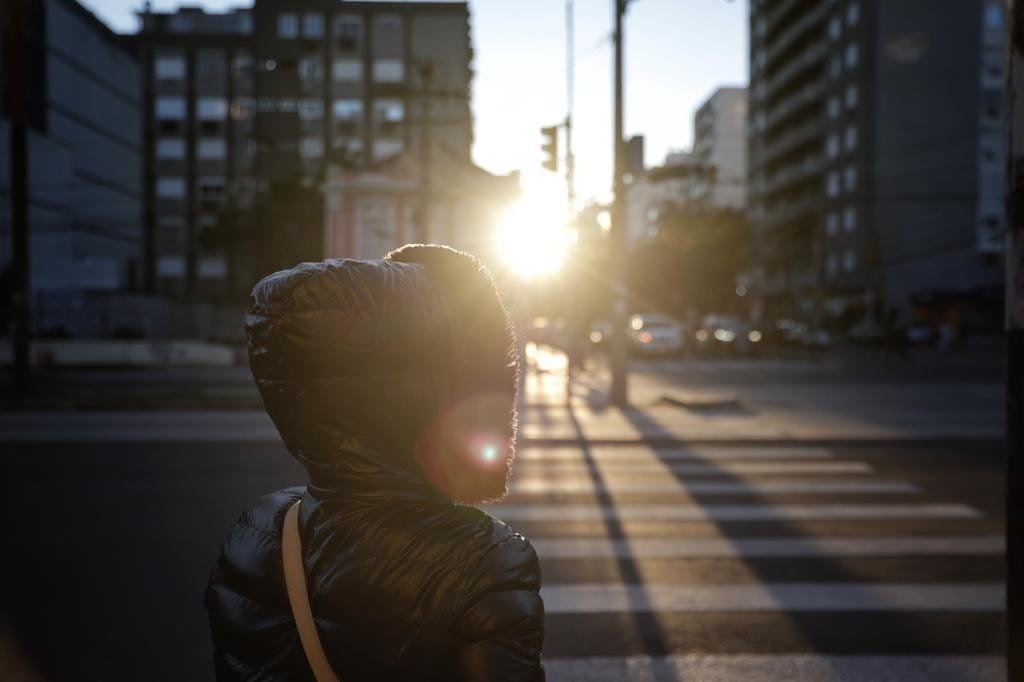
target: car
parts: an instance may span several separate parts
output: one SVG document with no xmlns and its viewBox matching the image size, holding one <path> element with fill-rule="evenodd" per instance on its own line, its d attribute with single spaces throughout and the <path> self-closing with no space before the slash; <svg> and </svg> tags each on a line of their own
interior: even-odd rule
<svg viewBox="0 0 1024 682">
<path fill-rule="evenodd" d="M 752 327 L 735 316 L 723 315 L 706 315 L 702 320 L 699 328 L 695 331 L 694 336 L 698 349 L 711 353 L 726 354 L 747 354 L 757 352 L 764 336 L 760 330 Z"/>
<path fill-rule="evenodd" d="M 655 313 L 644 313 L 631 316 L 628 329 L 628 336 L 630 348 L 636 354 L 675 354 L 681 352 L 684 346 L 684 326 L 677 320 L 666 315 Z"/>
<path fill-rule="evenodd" d="M 884 330 L 880 324 L 874 319 L 869 317 L 865 317 L 851 327 L 849 331 L 849 336 L 852 341 L 864 344 L 870 344 L 881 343 L 884 336 Z"/>
</svg>

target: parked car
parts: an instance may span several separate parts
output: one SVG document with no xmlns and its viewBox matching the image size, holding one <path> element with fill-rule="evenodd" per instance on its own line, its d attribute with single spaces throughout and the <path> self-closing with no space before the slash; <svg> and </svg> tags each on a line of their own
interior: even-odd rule
<svg viewBox="0 0 1024 682">
<path fill-rule="evenodd" d="M 678 321 L 663 314 L 651 313 L 633 315 L 629 322 L 628 336 L 631 350 L 639 354 L 675 354 L 681 352 L 684 346 L 684 326 Z"/>
<path fill-rule="evenodd" d="M 746 354 L 756 352 L 764 337 L 763 332 L 750 326 L 736 317 L 724 315 L 707 315 L 701 320 L 701 325 L 695 332 L 694 336 L 698 349 L 709 353 L 726 354 Z"/>
<path fill-rule="evenodd" d="M 865 317 L 851 327 L 849 331 L 849 338 L 855 342 L 865 344 L 874 344 L 879 343 L 883 340 L 884 334 L 884 329 L 874 318 Z"/>
<path fill-rule="evenodd" d="M 610 342 L 610 338 L 614 332 L 612 324 L 608 320 L 600 319 L 594 321 L 591 326 L 589 337 L 590 342 L 595 346 L 600 347 L 606 346 Z"/>
</svg>

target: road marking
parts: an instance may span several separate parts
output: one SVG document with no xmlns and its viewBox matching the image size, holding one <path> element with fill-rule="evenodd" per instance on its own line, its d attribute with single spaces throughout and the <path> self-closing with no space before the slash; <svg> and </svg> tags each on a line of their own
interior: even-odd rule
<svg viewBox="0 0 1024 682">
<path fill-rule="evenodd" d="M 1005 658 L 996 656 L 837 656 L 803 655 L 720 655 L 692 654 L 660 657 L 642 656 L 614 657 L 544 658 L 547 678 L 550 682 L 666 682 L 670 680 L 698 680 L 702 682 L 724 682 L 778 680 L 793 682 L 878 682 L 882 681 L 901 682 L 1004 682 L 1007 678 Z"/>
<path fill-rule="evenodd" d="M 702 463 L 664 464 L 655 460 L 632 462 L 598 462 L 598 468 L 609 473 L 665 474 L 670 473 L 686 475 L 779 474 L 862 473 L 870 473 L 874 470 L 868 463 L 858 462 L 730 462 L 719 464 L 708 464 Z M 538 472 L 547 471 L 567 474 L 586 471 L 580 463 L 559 462 L 555 463 L 529 462 L 520 467 L 520 471 Z"/>
<path fill-rule="evenodd" d="M 679 450 L 666 450 L 646 448 L 619 447 L 613 448 L 594 448 L 590 454 L 594 460 L 601 463 L 622 461 L 631 463 L 653 461 L 672 461 L 695 462 L 743 460 L 808 459 L 830 459 L 834 455 L 826 448 L 785 447 L 759 447 L 755 446 L 747 448 L 717 447 L 704 448 L 690 448 Z M 583 461 L 583 451 L 578 448 L 536 448 L 531 446 L 517 451 L 516 460 L 529 461 L 567 461 L 576 462 Z"/>
<path fill-rule="evenodd" d="M 682 538 L 678 539 L 642 538 L 628 540 L 570 537 L 538 538 L 531 541 L 542 560 L 627 558 L 646 559 L 710 558 L 798 557 L 803 558 L 869 556 L 939 556 L 1004 554 L 1006 540 L 1001 536 L 974 536 L 930 537 L 907 537 L 792 538 L 786 537 L 762 538 Z"/>
<path fill-rule="evenodd" d="M 614 493 L 682 493 L 716 495 L 745 494 L 755 495 L 788 494 L 889 494 L 913 493 L 919 491 L 913 484 L 896 481 L 702 481 L 682 482 L 674 479 L 654 480 L 607 480 L 596 488 L 593 481 L 584 479 L 569 480 L 531 478 L 527 479 L 513 479 L 511 492 L 524 494 L 593 493 L 595 489 Z"/>
<path fill-rule="evenodd" d="M 977 519 L 983 516 L 978 510 L 963 504 L 866 504 L 772 505 L 755 504 L 747 505 L 632 505 L 610 506 L 605 505 L 509 504 L 492 506 L 489 511 L 498 518 L 509 521 L 539 521 L 562 522 L 615 520 L 654 521 L 756 521 L 934 519 Z"/>
<path fill-rule="evenodd" d="M 588 583 L 588 584 L 546 584 L 541 591 L 547 613 L 669 612 L 802 611 L 910 611 L 999 612 L 1005 609 L 1005 586 L 1001 583 L 915 584 L 909 583 L 748 583 L 728 585 L 702 584 L 693 585 Z"/>
</svg>

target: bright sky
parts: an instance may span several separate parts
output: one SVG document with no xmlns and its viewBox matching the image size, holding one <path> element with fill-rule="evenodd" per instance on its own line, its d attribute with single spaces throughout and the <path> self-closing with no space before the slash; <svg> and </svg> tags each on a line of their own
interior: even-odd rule
<svg viewBox="0 0 1024 682">
<path fill-rule="evenodd" d="M 692 113 L 717 86 L 747 83 L 747 0 L 632 0 L 626 22 L 626 135 L 645 134 L 647 164 L 659 163 L 670 149 L 689 148 L 692 140 Z M 472 97 L 476 135 L 473 153 L 476 163 L 497 174 L 521 168 L 527 180 L 541 178 L 540 127 L 563 121 L 566 109 L 565 60 L 565 0 L 470 0 L 475 59 Z M 607 195 L 611 180 L 612 148 L 611 50 L 612 0 L 575 0 L 576 107 L 575 124 L 578 193 L 581 199 Z M 134 10 L 142 6 L 142 0 L 81 0 L 84 4 L 119 32 L 135 31 Z M 200 4 L 212 11 L 252 3 L 226 0 L 153 0 L 154 9 L 167 10 L 181 4 Z"/>
</svg>

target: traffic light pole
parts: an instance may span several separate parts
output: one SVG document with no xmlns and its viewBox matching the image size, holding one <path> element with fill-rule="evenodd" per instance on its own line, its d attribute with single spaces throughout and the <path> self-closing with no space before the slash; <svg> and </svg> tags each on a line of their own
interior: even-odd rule
<svg viewBox="0 0 1024 682">
<path fill-rule="evenodd" d="M 614 332 L 611 339 L 611 402 L 618 407 L 628 406 L 628 388 L 627 305 L 626 260 L 627 240 L 625 220 L 626 216 L 625 158 L 623 136 L 623 20 L 628 0 L 614 0 L 615 27 L 613 39 L 614 45 L 614 163 L 612 222 L 610 233 L 610 253 L 609 264 L 612 298 L 611 320 Z"/>
<path fill-rule="evenodd" d="M 1006 418 L 1008 443 L 1007 472 L 1007 552 L 1008 680 L 1024 680 L 1024 2 L 1020 0 L 1006 0 L 1009 47 L 1006 94 L 1008 105 L 1006 271 L 1006 314 L 1008 366 L 1006 389 Z"/>
</svg>

